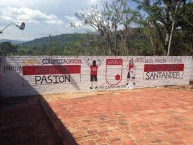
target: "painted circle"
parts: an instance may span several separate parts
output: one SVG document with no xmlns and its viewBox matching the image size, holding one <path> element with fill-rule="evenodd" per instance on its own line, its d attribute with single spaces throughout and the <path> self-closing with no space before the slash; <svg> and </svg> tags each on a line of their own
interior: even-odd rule
<svg viewBox="0 0 193 145">
<path fill-rule="evenodd" d="M 115 80 L 120 80 L 121 77 L 118 73 L 115 77 Z"/>
</svg>

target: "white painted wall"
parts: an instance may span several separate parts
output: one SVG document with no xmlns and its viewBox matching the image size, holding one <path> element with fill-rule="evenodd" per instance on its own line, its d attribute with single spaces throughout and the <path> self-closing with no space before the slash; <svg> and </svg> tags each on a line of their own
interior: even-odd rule
<svg viewBox="0 0 193 145">
<path fill-rule="evenodd" d="M 192 57 L 188 56 L 172 56 L 168 57 L 164 56 L 115 56 L 108 57 L 104 56 L 70 56 L 51 56 L 53 57 L 45 56 L 16 56 L 12 57 L 1 57 L 0 66 L 0 91 L 2 96 L 24 96 L 40 94 L 65 93 L 66 92 L 86 92 L 106 90 L 124 89 L 133 88 L 139 88 L 160 86 L 169 85 L 188 85 L 191 77 L 193 73 L 192 61 Z M 88 65 L 89 62 L 91 65 L 94 59 L 98 65 L 97 76 L 98 81 L 92 82 L 90 80 L 90 68 Z M 127 79 L 128 69 L 128 64 L 131 59 L 133 59 L 134 65 L 134 72 L 133 79 Z M 130 67 L 132 71 L 133 67 Z M 92 89 L 90 88 L 92 85 Z"/>
<path fill-rule="evenodd" d="M 192 57 L 191 69 L 190 81 L 193 81 L 193 59 Z"/>
</svg>

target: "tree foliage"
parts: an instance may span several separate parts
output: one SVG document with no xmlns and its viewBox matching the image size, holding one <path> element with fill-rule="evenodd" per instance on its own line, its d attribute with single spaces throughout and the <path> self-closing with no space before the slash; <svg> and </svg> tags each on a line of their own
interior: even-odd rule
<svg viewBox="0 0 193 145">
<path fill-rule="evenodd" d="M 79 21 L 79 26 L 76 23 L 70 24 L 74 27 L 87 25 L 95 29 L 96 32 L 79 34 L 80 33 L 52 36 L 50 40 L 49 37 L 45 37 L 17 45 L 13 45 L 7 42 L 0 44 L 0 55 L 193 55 L 193 32 L 192 34 L 193 26 L 193 4 L 192 0 L 113 0 L 112 3 L 102 2 L 102 8 L 99 9 L 97 5 L 90 9 L 85 9 L 80 12 L 75 14 Z M 137 9 L 132 9 L 131 1 L 135 2 L 137 5 Z"/>
<path fill-rule="evenodd" d="M 128 36 L 130 29 L 129 29 L 131 24 L 136 23 L 136 22 L 139 18 L 139 14 L 137 11 L 133 10 L 129 7 L 128 1 L 124 0 L 116 0 L 111 3 L 103 2 L 102 4 L 102 8 L 100 11 L 96 6 L 89 10 L 87 9 L 83 10 L 82 12 L 76 13 L 76 17 L 81 21 L 83 25 L 88 25 L 95 29 L 100 35 L 102 37 L 105 44 L 105 54 L 108 55 L 120 55 L 127 54 L 128 52 Z M 73 23 L 72 26 L 76 26 Z"/>
<path fill-rule="evenodd" d="M 10 42 L 4 42 L 0 43 L 0 55 L 12 55 L 17 53 L 17 46 L 12 45 Z"/>
<path fill-rule="evenodd" d="M 178 23 L 175 25 L 179 28 L 178 35 L 178 41 L 179 39 L 182 40 L 177 42 L 181 42 L 181 46 L 182 44 L 184 45 L 180 47 L 182 48 L 180 52 L 181 53 L 182 53 L 186 55 L 190 54 L 193 55 L 193 32 L 192 34 L 193 30 L 193 3 L 189 3 L 183 7 L 179 16 L 178 17 Z"/>
<path fill-rule="evenodd" d="M 155 31 L 150 33 L 149 32 L 149 37 L 154 48 L 154 50 L 158 50 L 157 45 L 158 40 L 161 45 L 163 50 L 162 55 L 167 55 L 174 54 L 176 55 L 174 47 L 176 46 L 171 42 L 176 38 L 173 38 L 173 34 L 178 32 L 175 31 L 179 31 L 178 30 L 179 16 L 186 18 L 190 16 L 188 13 L 188 15 L 184 13 L 184 8 L 191 3 L 193 3 L 191 1 L 183 0 L 132 0 L 134 1 L 138 4 L 138 8 L 143 10 L 146 14 L 147 16 L 145 20 L 145 27 L 147 30 L 150 26 Z M 157 38 L 153 38 L 156 34 Z M 173 52 L 170 52 L 172 48 Z M 185 20 L 180 19 L 183 21 Z"/>
</svg>

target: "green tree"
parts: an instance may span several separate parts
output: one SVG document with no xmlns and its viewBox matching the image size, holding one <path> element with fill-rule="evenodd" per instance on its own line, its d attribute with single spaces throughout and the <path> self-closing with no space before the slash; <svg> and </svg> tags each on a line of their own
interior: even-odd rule
<svg viewBox="0 0 193 145">
<path fill-rule="evenodd" d="M 11 44 L 11 42 L 3 42 L 1 43 L 0 44 L 0 55 L 12 55 L 16 53 L 17 51 L 17 47 Z"/>
<path fill-rule="evenodd" d="M 111 3 L 103 2 L 102 5 L 102 9 L 100 10 L 95 6 L 90 10 L 86 9 L 81 12 L 75 14 L 77 18 L 81 21 L 83 25 L 87 25 L 90 26 L 96 30 L 100 35 L 103 39 L 105 43 L 105 54 L 108 55 L 117 55 L 126 54 L 128 53 L 127 49 L 127 43 L 128 45 L 127 39 L 129 30 L 129 26 L 130 24 L 135 22 L 134 20 L 138 19 L 139 15 L 139 13 L 129 8 L 129 2 L 126 0 L 115 0 Z M 72 26 L 77 26 L 74 24 L 72 24 Z"/>
<path fill-rule="evenodd" d="M 176 26 L 178 29 L 177 37 L 179 38 L 177 42 L 181 42 L 181 48 L 183 48 L 184 49 L 180 50 L 181 54 L 188 55 L 193 55 L 193 32 L 192 34 L 193 28 L 193 2 L 186 4 L 181 10 L 180 16 L 179 14 L 177 18 L 178 20 L 178 24 L 177 22 Z"/>
<path fill-rule="evenodd" d="M 132 0 L 138 3 L 138 8 L 143 10 L 147 15 L 146 21 L 147 20 L 149 26 L 154 27 L 158 35 L 163 48 L 163 55 L 170 55 L 170 51 L 171 47 L 173 34 L 177 27 L 176 26 L 176 25 L 178 22 L 177 16 L 181 13 L 182 7 L 183 7 L 187 4 L 186 1 L 187 0 Z"/>
</svg>

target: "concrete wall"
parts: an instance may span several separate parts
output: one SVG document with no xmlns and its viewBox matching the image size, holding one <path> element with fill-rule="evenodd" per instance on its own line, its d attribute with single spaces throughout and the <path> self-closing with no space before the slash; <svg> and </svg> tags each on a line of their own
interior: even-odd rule
<svg viewBox="0 0 193 145">
<path fill-rule="evenodd" d="M 192 57 L 191 69 L 190 81 L 193 81 L 193 59 Z"/>
<path fill-rule="evenodd" d="M 80 57 L 72 56 L 51 56 L 53 57 L 45 56 L 16 56 L 14 57 L 1 57 L 0 65 L 0 91 L 2 96 L 22 96 L 40 94 L 65 93 L 66 92 L 86 92 L 106 90 L 110 90 L 134 88 L 139 88 L 160 86 L 169 85 L 188 85 L 192 72 L 192 57 L 186 56 L 169 57 L 147 56 L 121 56 L 117 57 L 95 56 L 78 56 Z M 96 76 L 93 76 L 93 82 L 90 75 L 91 68 L 93 73 L 97 71 L 97 81 L 95 80 Z M 96 62 L 97 68 L 92 66 L 94 59 Z"/>
</svg>

